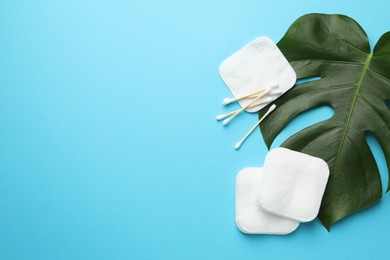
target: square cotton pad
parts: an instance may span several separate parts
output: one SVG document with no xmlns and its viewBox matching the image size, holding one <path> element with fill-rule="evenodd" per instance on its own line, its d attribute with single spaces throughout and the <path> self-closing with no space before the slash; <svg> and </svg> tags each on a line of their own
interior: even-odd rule
<svg viewBox="0 0 390 260">
<path fill-rule="evenodd" d="M 246 109 L 247 112 L 256 112 L 267 105 L 293 87 L 296 81 L 296 76 L 295 72 L 287 60 L 277 46 L 272 40 L 266 37 L 259 37 L 226 59 L 221 63 L 219 71 L 221 77 L 235 98 L 247 95 L 270 87 L 277 84 L 280 92 L 274 95 L 267 95 L 270 99 L 269 101 Z M 241 107 L 248 105 L 253 99 L 243 99 L 238 101 Z"/>
<path fill-rule="evenodd" d="M 236 222 L 237 226 L 243 233 L 252 234 L 277 234 L 281 235 L 290 233 L 298 227 L 299 222 L 277 216 L 266 212 L 257 204 L 257 197 L 260 187 L 263 169 L 261 168 L 245 168 L 239 172 L 236 179 Z"/>
<path fill-rule="evenodd" d="M 283 217 L 302 222 L 307 222 L 313 220 L 318 214 L 322 198 L 325 190 L 329 175 L 329 169 L 327 163 L 322 159 L 284 148 L 275 148 L 267 154 L 264 165 L 264 171 L 259 191 L 258 198 L 259 204 L 266 211 L 277 215 Z"/>
</svg>

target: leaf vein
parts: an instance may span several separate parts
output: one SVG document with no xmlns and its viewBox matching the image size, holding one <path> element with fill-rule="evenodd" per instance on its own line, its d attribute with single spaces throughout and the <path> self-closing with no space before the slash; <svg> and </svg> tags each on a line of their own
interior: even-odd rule
<svg viewBox="0 0 390 260">
<path fill-rule="evenodd" d="M 333 60 L 317 59 L 300 59 L 296 60 L 289 61 L 291 62 L 295 62 L 312 61 L 322 62 L 338 64 L 354 65 L 364 65 L 364 63 L 354 62 L 345 61 Z"/>
<path fill-rule="evenodd" d="M 354 149 L 357 153 L 359 157 L 361 162 L 365 161 L 364 160 L 363 161 L 361 153 L 359 147 L 359 146 L 353 139 L 348 136 L 347 135 L 347 139 L 354 145 L 355 149 Z M 365 188 L 370 191 L 370 194 L 374 194 L 373 193 L 372 189 L 370 185 L 368 185 L 369 182 L 367 178 L 366 174 L 364 174 L 365 184 L 366 187 Z M 364 172 L 366 172 L 366 165 L 363 163 L 362 164 L 364 168 Z"/>
<path fill-rule="evenodd" d="M 378 56 L 373 56 L 373 58 L 381 58 L 387 56 L 389 56 L 390 54 L 390 53 L 386 53 L 388 54 L 376 55 Z"/>
<path fill-rule="evenodd" d="M 390 131 L 390 129 L 388 125 L 387 125 L 386 121 L 377 111 L 369 102 L 368 100 L 363 97 L 364 96 L 359 95 L 359 97 L 367 107 L 375 113 L 386 126 Z"/>
<path fill-rule="evenodd" d="M 306 143 L 302 148 L 303 149 L 299 149 L 302 151 L 311 143 L 318 139 L 322 136 L 324 136 L 324 135 L 329 133 L 330 132 L 339 128 L 341 128 L 341 126 L 336 126 L 334 127 L 333 127 L 327 130 L 321 134 L 317 136 L 313 139 Z M 326 120 L 320 123 L 320 124 L 324 123 L 329 120 L 331 120 L 329 119 L 327 120 Z"/>
<path fill-rule="evenodd" d="M 331 36 L 335 39 L 345 44 L 351 48 L 358 51 L 358 52 L 362 53 L 366 56 L 369 55 L 369 54 L 361 50 L 355 46 L 354 46 L 347 42 L 339 38 L 333 34 L 328 30 L 330 36 Z"/>
<path fill-rule="evenodd" d="M 304 92 L 302 92 L 294 96 L 295 97 L 305 94 L 305 95 L 309 93 L 318 92 L 333 90 L 347 88 L 355 87 L 357 85 L 355 84 L 341 84 L 343 85 L 338 85 L 326 88 L 324 88 L 316 89 Z M 303 83 L 301 87 L 301 88 L 304 87 Z M 308 83 L 310 83 L 309 81 Z"/>
<path fill-rule="evenodd" d="M 386 77 L 381 75 L 369 68 L 367 70 L 373 74 L 373 75 L 378 77 L 390 83 L 390 79 Z"/>
<path fill-rule="evenodd" d="M 342 151 L 349 127 L 352 116 L 356 103 L 360 90 L 363 81 L 366 75 L 367 70 L 371 60 L 372 54 L 370 54 L 367 58 L 365 62 L 365 64 L 362 70 L 361 75 L 358 81 L 357 86 L 354 97 L 352 101 L 351 105 L 346 124 L 344 126 L 344 131 L 337 154 L 335 167 L 337 168 L 340 160 L 340 156 Z"/>
</svg>

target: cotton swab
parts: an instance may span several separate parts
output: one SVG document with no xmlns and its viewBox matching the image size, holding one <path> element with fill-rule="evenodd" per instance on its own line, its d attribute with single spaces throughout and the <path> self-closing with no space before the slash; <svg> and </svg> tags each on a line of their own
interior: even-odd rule
<svg viewBox="0 0 390 260">
<path fill-rule="evenodd" d="M 238 150 L 241 146 L 242 144 L 246 139 L 254 130 L 266 117 L 276 109 L 276 105 L 274 103 L 269 109 L 262 117 L 249 131 L 235 146 L 235 149 Z"/>
<path fill-rule="evenodd" d="M 239 114 L 246 109 L 250 107 L 251 106 L 246 106 L 242 108 L 237 110 L 231 115 L 230 116 L 230 117 L 226 119 L 222 122 L 223 124 L 224 125 L 225 125 L 229 124 L 232 119 L 233 119 Z M 258 105 L 265 103 L 269 103 L 274 100 L 271 98 L 267 98 L 262 101 L 258 103 L 255 104 Z"/>
<path fill-rule="evenodd" d="M 276 83 L 269 88 L 264 89 L 258 92 L 263 92 L 265 89 L 266 93 L 261 94 L 261 96 L 266 96 L 264 95 L 269 94 L 271 96 L 275 95 L 279 95 L 283 93 L 281 90 L 274 91 L 272 90 L 278 88 L 278 86 Z M 245 107 L 243 108 L 246 109 L 251 108 L 259 105 L 265 103 L 271 102 L 274 99 L 270 98 L 256 103 L 254 102 L 255 100 L 256 102 L 260 95 L 257 95 L 256 98 Z M 225 114 L 223 114 L 216 116 L 216 120 L 220 121 L 221 120 L 232 115 L 237 114 L 238 114 L 243 111 L 243 109 L 239 109 Z M 232 116 L 232 118 L 225 120 L 224 123 L 225 125 L 231 121 L 235 116 Z M 246 97 L 249 97 L 255 94 L 251 94 Z M 238 97 L 237 101 L 239 99 Z M 271 93 L 270 91 L 271 89 Z"/>
<path fill-rule="evenodd" d="M 220 121 L 221 120 L 237 112 L 239 109 L 225 114 L 223 114 L 216 116 L 216 120 Z"/>
<path fill-rule="evenodd" d="M 267 89 L 262 89 L 258 91 L 251 94 L 250 94 L 236 98 L 224 98 L 222 103 L 225 105 L 228 105 L 234 102 L 236 102 L 243 99 L 250 98 L 254 98 L 258 96 L 258 94 L 259 94 L 266 90 Z"/>
<path fill-rule="evenodd" d="M 224 114 L 223 114 L 216 116 L 216 120 L 220 121 L 221 120 L 232 115 L 233 114 L 240 111 L 242 109 L 237 109 L 237 110 Z M 255 103 L 247 107 L 247 108 L 251 108 L 259 105 L 265 103 L 267 103 L 273 100 L 270 98 L 268 98 L 264 100 L 257 103 Z M 269 94 L 271 95 L 274 93 Z M 275 94 L 277 94 L 276 92 Z"/>
<path fill-rule="evenodd" d="M 227 98 L 223 99 L 223 104 L 226 105 L 230 104 L 239 100 L 245 99 L 246 98 L 257 97 L 258 95 L 266 90 L 271 89 L 275 89 L 279 87 L 280 86 L 276 83 L 273 83 L 270 87 L 256 91 L 256 92 L 245 95 L 235 98 Z"/>
<path fill-rule="evenodd" d="M 237 111 L 232 115 L 228 118 L 223 121 L 223 124 L 226 125 L 234 118 L 240 113 L 258 100 L 266 95 L 268 95 L 271 91 L 271 89 L 267 89 L 267 90 L 263 92 L 263 93 L 259 95 L 253 100 L 245 106 L 243 107 Z M 268 102 L 273 101 L 270 98 Z"/>
</svg>

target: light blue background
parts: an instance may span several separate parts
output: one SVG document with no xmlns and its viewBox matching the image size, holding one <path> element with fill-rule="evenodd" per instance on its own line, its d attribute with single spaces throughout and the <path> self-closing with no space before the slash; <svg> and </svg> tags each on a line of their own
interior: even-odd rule
<svg viewBox="0 0 390 260">
<path fill-rule="evenodd" d="M 215 115 L 232 110 L 221 105 L 221 99 L 230 95 L 217 73 L 221 61 L 256 37 L 265 35 L 278 42 L 291 23 L 301 15 L 312 12 L 339 13 L 350 15 L 360 23 L 374 44 L 390 26 L 388 1 L 339 0 L 317 1 L 308 0 L 282 1 L 231 0 L 165 1 L 85 0 L 81 1 L 27 0 L 1 0 L 0 5 L 0 259 L 316 259 L 374 259 L 388 256 L 390 199 L 387 195 L 380 203 L 336 224 L 329 233 L 316 221 L 301 225 L 296 232 L 288 236 L 249 236 L 238 232 L 234 220 L 235 174 L 244 167 L 262 165 L 267 150 L 257 130 L 237 153 L 232 147 L 258 119 L 256 115 L 243 114 L 225 128 L 214 119 Z M 331 109 L 322 109 L 297 118 L 277 139 L 275 146 L 300 129 L 332 115 Z M 382 173 L 387 173 L 382 154 L 375 140 L 371 139 Z"/>
</svg>

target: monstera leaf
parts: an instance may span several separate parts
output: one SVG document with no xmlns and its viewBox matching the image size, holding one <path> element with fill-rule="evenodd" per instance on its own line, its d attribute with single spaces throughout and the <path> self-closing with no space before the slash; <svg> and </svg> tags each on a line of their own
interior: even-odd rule
<svg viewBox="0 0 390 260">
<path fill-rule="evenodd" d="M 379 200 L 382 195 L 381 180 L 375 160 L 365 139 L 365 133 L 370 132 L 376 137 L 382 148 L 390 170 L 390 112 L 385 102 L 390 98 L 390 31 L 382 36 L 371 54 L 366 32 L 352 19 L 342 15 L 309 14 L 302 17 L 293 23 L 278 45 L 295 70 L 298 78 L 303 78 L 316 76 L 321 79 L 295 86 L 288 92 L 276 101 L 277 108 L 261 125 L 261 131 L 268 147 L 269 147 L 279 132 L 298 114 L 312 108 L 327 105 L 331 106 L 335 112 L 330 119 L 313 125 L 290 137 L 281 146 L 322 158 L 328 163 L 331 172 L 318 217 L 328 230 L 333 223 L 356 211 L 369 206 Z M 263 115 L 268 107 L 259 112 L 259 116 Z"/>
</svg>

